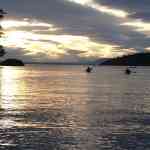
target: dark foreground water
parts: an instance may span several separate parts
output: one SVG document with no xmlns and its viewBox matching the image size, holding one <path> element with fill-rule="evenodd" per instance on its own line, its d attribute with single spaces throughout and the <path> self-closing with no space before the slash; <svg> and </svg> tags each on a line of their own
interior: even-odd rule
<svg viewBox="0 0 150 150">
<path fill-rule="evenodd" d="M 136 69 L 137 74 L 132 74 L 129 76 L 124 74 L 124 67 L 97 67 L 91 75 L 84 72 L 85 67 L 81 66 L 27 66 L 22 68 L 16 67 L 1 67 L 0 70 L 0 150 L 72 150 L 150 150 L 150 68 L 146 67 L 140 67 Z"/>
</svg>

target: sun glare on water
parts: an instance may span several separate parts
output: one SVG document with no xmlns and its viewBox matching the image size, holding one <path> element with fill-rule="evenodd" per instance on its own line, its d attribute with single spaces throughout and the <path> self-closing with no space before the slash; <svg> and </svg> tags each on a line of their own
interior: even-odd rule
<svg viewBox="0 0 150 150">
<path fill-rule="evenodd" d="M 19 107 L 16 101 L 15 102 L 15 97 L 20 95 L 24 93 L 21 92 L 23 92 L 25 87 L 24 82 L 16 81 L 15 79 L 19 77 L 19 76 L 24 73 L 23 72 L 19 70 L 15 70 L 14 68 L 10 67 L 5 67 L 1 68 L 1 92 L 0 90 L 2 100 L 1 105 L 2 109 L 13 109 Z"/>
</svg>

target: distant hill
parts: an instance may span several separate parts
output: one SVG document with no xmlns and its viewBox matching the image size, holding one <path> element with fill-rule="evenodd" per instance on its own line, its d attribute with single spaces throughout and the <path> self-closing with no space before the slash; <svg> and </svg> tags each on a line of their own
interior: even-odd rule
<svg viewBox="0 0 150 150">
<path fill-rule="evenodd" d="M 102 65 L 107 65 L 122 66 L 150 66 L 150 53 L 138 53 L 136 54 L 128 55 L 120 57 L 109 59 L 99 64 Z"/>
<path fill-rule="evenodd" d="M 110 59 L 106 58 L 101 58 L 93 62 L 93 66 L 94 64 L 97 65 L 102 64 L 104 62 Z"/>
<path fill-rule="evenodd" d="M 0 63 L 0 65 L 5 66 L 24 66 L 24 64 L 21 60 L 15 59 L 7 59 L 5 60 Z"/>
</svg>

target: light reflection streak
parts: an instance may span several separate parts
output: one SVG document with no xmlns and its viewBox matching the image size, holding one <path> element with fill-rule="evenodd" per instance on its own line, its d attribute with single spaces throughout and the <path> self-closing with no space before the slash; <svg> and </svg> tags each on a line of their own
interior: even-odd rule
<svg viewBox="0 0 150 150">
<path fill-rule="evenodd" d="M 5 116 L 0 119 L 0 129 L 8 129 L 19 125 L 21 123 L 17 123 L 16 119 L 18 118 L 14 117 L 13 118 L 13 113 L 16 112 L 17 109 L 21 109 L 22 107 L 16 99 L 22 94 L 23 95 L 22 91 L 23 92 L 25 85 L 24 86 L 23 82 L 17 81 L 16 78 L 18 78 L 21 73 L 21 71 L 16 69 L 16 67 L 1 67 L 0 70 L 0 96 L 1 94 L 0 101 L 0 107 L 1 113 L 5 113 L 9 114 L 10 113 L 10 115 L 8 115 L 8 117 Z M 9 144 L 9 140 L 8 143 L 4 143 L 7 144 Z"/>
<path fill-rule="evenodd" d="M 24 82 L 17 81 L 16 79 L 19 75 L 19 70 L 15 70 L 14 68 L 10 67 L 5 67 L 1 68 L 1 108 L 5 110 L 12 110 L 20 107 L 17 102 L 16 99 L 17 96 L 22 95 L 22 92 L 25 87 L 26 86 L 22 83 Z"/>
</svg>

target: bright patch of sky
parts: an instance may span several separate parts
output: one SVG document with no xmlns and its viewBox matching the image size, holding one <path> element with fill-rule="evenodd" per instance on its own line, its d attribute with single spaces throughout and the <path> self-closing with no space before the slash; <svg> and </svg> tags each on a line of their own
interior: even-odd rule
<svg viewBox="0 0 150 150">
<path fill-rule="evenodd" d="M 119 47 L 116 45 L 112 45 L 106 44 L 102 42 L 101 43 L 97 43 L 93 41 L 88 37 L 84 36 L 70 35 L 60 34 L 62 35 L 54 34 L 40 34 L 33 31 L 37 31 L 36 30 L 28 31 L 24 30 L 20 30 L 16 28 L 14 30 L 14 27 L 27 27 L 27 26 L 36 28 L 38 29 L 40 26 L 41 32 L 44 27 L 48 27 L 47 30 L 51 29 L 52 31 L 54 27 L 55 31 L 58 28 L 51 24 L 43 22 L 33 21 L 33 22 L 30 20 L 26 21 L 10 20 L 4 20 L 1 24 L 5 26 L 4 31 L 5 34 L 2 39 L 1 42 L 5 47 L 12 48 L 19 48 L 23 49 L 27 51 L 26 55 L 35 55 L 41 52 L 45 53 L 52 59 L 56 59 L 60 58 L 64 55 L 71 55 L 67 53 L 71 51 L 76 51 L 78 56 L 78 57 L 87 58 L 96 58 L 94 59 L 101 57 L 112 57 L 113 50 L 114 50 Z"/>
<path fill-rule="evenodd" d="M 66 0 L 68 1 L 76 3 L 84 6 L 89 7 L 97 11 L 111 15 L 116 16 L 114 17 L 125 18 L 128 16 L 128 13 L 125 11 L 113 8 L 106 6 L 104 6 L 99 3 L 99 4 L 95 2 L 92 0 Z"/>
</svg>

